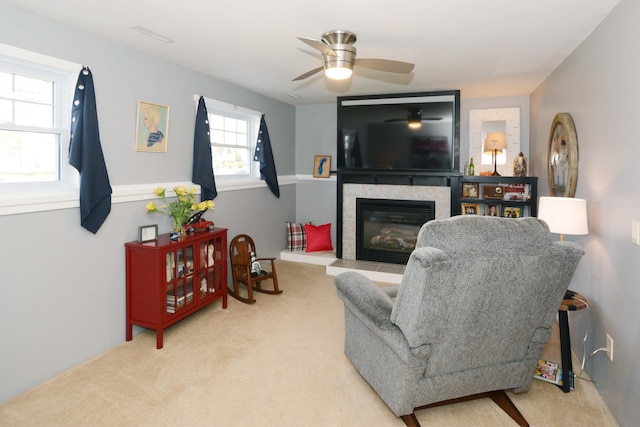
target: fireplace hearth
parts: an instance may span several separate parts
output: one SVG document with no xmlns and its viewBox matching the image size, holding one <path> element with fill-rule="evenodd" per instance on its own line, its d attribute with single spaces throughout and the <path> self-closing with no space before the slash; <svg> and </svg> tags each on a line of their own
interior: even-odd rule
<svg viewBox="0 0 640 427">
<path fill-rule="evenodd" d="M 411 253 L 415 247 L 418 233 L 423 224 L 435 218 L 435 201 L 403 200 L 356 198 L 356 259 L 399 264 L 406 264 Z"/>
<path fill-rule="evenodd" d="M 337 210 L 336 233 L 336 257 L 345 260 L 365 260 L 356 254 L 356 202 L 357 198 L 372 199 L 380 199 L 386 202 L 398 200 L 423 202 L 424 201 L 435 201 L 434 213 L 435 219 L 445 219 L 451 216 L 451 209 L 454 198 L 451 188 L 459 188 L 460 174 L 395 171 L 371 171 L 339 169 L 337 175 Z M 407 258 L 405 253 L 401 259 Z M 393 263 L 401 263 L 400 260 Z"/>
</svg>

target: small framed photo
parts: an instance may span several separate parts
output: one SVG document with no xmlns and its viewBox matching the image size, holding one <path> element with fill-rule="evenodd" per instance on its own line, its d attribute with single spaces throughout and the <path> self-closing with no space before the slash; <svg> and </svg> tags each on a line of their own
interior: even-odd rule
<svg viewBox="0 0 640 427">
<path fill-rule="evenodd" d="M 479 204 L 473 203 L 463 203 L 461 204 L 462 210 L 462 214 L 465 215 L 479 215 Z"/>
<path fill-rule="evenodd" d="M 504 217 L 513 218 L 519 218 L 521 215 L 521 208 L 519 207 L 504 207 L 503 211 L 503 215 Z"/>
<path fill-rule="evenodd" d="M 158 234 L 158 224 L 152 225 L 139 226 L 138 237 L 138 242 L 143 243 L 157 240 Z"/>
<path fill-rule="evenodd" d="M 496 204 L 486 204 L 485 207 L 484 215 L 487 216 L 495 216 L 499 217 L 500 215 L 500 205 Z"/>
<path fill-rule="evenodd" d="M 325 155 L 317 155 L 314 157 L 313 174 L 313 178 L 329 178 L 330 174 L 331 156 Z"/>
<path fill-rule="evenodd" d="M 462 197 L 465 198 L 478 198 L 479 196 L 478 183 L 474 183 L 464 182 L 462 185 Z"/>
<path fill-rule="evenodd" d="M 167 152 L 168 136 L 169 110 L 168 106 L 139 101 L 138 106 L 136 122 L 136 151 L 147 152 Z"/>
</svg>

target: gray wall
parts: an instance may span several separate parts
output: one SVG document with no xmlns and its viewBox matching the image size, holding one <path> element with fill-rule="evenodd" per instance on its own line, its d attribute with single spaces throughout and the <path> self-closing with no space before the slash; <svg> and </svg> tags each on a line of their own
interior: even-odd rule
<svg viewBox="0 0 640 427">
<path fill-rule="evenodd" d="M 331 223 L 332 244 L 335 250 L 336 240 L 336 177 L 333 173 L 330 178 L 313 178 L 313 163 L 315 155 L 328 155 L 332 156 L 331 170 L 335 172 L 337 163 L 336 153 L 337 127 L 336 103 L 301 106 L 296 108 L 296 174 L 298 178 L 298 183 L 296 187 L 296 221 L 301 222 L 314 221 L 316 225 Z"/>
<path fill-rule="evenodd" d="M 531 95 L 531 158 L 532 172 L 540 177 L 540 195 L 548 195 L 546 163 L 549 128 L 556 112 L 569 112 L 576 126 L 579 149 L 579 173 L 576 196 L 587 200 L 590 235 L 586 236 L 564 236 L 568 240 L 575 241 L 585 248 L 586 252 L 570 287 L 589 299 L 590 310 L 570 314 L 573 348 L 581 357 L 582 343 L 586 325 L 590 325 L 587 352 L 606 346 L 605 333 L 610 334 L 614 340 L 614 359 L 612 363 L 602 351 L 586 361 L 586 368 L 620 425 L 638 425 L 640 414 L 638 399 L 640 395 L 640 286 L 640 247 L 631 243 L 631 221 L 640 219 L 640 193 L 638 170 L 640 147 L 638 140 L 638 115 L 640 99 L 640 58 L 634 54 L 640 47 L 640 2 L 623 0 L 579 48 Z"/>
<path fill-rule="evenodd" d="M 146 200 L 113 203 L 111 214 L 95 236 L 79 226 L 79 209 L 63 209 L 46 212 L 0 216 L 3 241 L 0 260 L 0 339 L 0 403 L 46 380 L 123 342 L 125 338 L 125 260 L 123 243 L 137 239 L 137 226 L 157 222 L 161 232 L 168 232 L 171 226 L 167 217 L 145 214 Z M 94 75 L 102 145 L 115 194 L 118 186 L 146 184 L 152 189 L 155 184 L 190 181 L 195 111 L 194 94 L 201 94 L 265 113 L 279 176 L 293 176 L 295 157 L 295 108 L 291 106 L 172 64 L 161 61 L 41 18 L 0 5 L 0 43 L 10 45 L 89 66 Z M 252 234 L 262 256 L 277 256 L 285 246 L 284 218 L 295 218 L 296 185 L 284 184 L 278 200 L 265 186 L 248 190 L 220 191 L 214 211 L 206 214 L 217 226 L 229 228 L 229 236 L 244 232 Z M 139 99 L 170 106 L 169 142 L 167 154 L 134 152 L 136 110 Z M 149 200 L 157 199 L 149 191 Z"/>
</svg>

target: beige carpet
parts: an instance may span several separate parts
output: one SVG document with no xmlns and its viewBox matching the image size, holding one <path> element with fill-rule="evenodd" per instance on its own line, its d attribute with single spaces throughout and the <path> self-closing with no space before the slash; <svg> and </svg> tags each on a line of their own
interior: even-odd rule
<svg viewBox="0 0 640 427">
<path fill-rule="evenodd" d="M 230 297 L 228 310 L 223 310 L 218 302 L 165 331 L 164 348 L 156 351 L 154 331 L 146 331 L 100 356 L 70 370 L 5 404 L 0 407 L 0 426 L 303 426 L 403 426 L 402 420 L 398 420 L 357 373 L 343 354 L 344 325 L 342 304 L 336 295 L 333 278 L 324 274 L 324 267 L 280 261 L 278 265 L 279 282 L 284 293 L 277 296 L 257 294 L 257 304 L 247 306 Z M 532 426 L 616 426 L 615 421 L 590 381 L 579 381 L 575 391 L 566 394 L 551 384 L 535 381 L 529 393 L 510 396 Z M 416 415 L 423 426 L 514 426 L 514 422 L 487 398 L 477 401 L 420 411 Z M 552 360 L 559 360 L 557 335 L 548 345 L 546 355 Z"/>
</svg>

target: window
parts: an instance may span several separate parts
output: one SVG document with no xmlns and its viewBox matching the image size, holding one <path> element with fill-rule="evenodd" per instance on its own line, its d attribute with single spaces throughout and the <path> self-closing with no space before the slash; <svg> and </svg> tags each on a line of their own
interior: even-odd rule
<svg viewBox="0 0 640 427">
<path fill-rule="evenodd" d="M 62 156 L 68 146 L 69 129 L 68 114 L 64 107 L 70 108 L 70 101 L 64 104 L 63 99 L 68 99 L 71 74 L 55 70 L 50 67 L 11 60 L 0 56 L 0 187 L 4 190 L 16 185 L 30 183 L 58 183 L 66 179 L 66 162 L 63 167 L 61 159 L 66 157 Z"/>
<path fill-rule="evenodd" d="M 252 160 L 256 144 L 261 114 L 257 112 L 211 99 L 205 99 L 209 118 L 211 147 L 212 151 L 213 167 L 215 176 L 257 176 L 257 163 Z"/>
<path fill-rule="evenodd" d="M 62 88 L 65 84 L 65 76 L 40 69 L 27 67 L 0 60 L 0 184 L 7 184 L 61 181 L 61 156 L 63 136 L 68 135 L 68 130 L 63 129 L 62 118 L 68 116 L 60 111 Z"/>
</svg>

